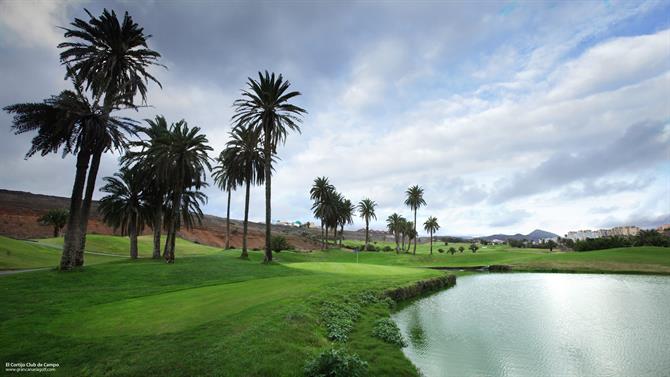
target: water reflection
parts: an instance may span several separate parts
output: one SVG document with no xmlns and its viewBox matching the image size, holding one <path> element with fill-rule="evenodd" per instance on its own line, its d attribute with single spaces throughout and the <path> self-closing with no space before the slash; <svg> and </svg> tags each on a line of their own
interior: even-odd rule
<svg viewBox="0 0 670 377">
<path fill-rule="evenodd" d="M 670 305 L 670 277 L 612 275 L 542 274 L 484 274 L 460 278 L 457 287 L 418 301 L 393 316 L 410 345 L 402 351 L 429 377 L 473 375 L 486 376 L 659 376 L 670 370 L 670 358 L 666 356 L 670 345 L 670 320 L 667 315 Z"/>
</svg>

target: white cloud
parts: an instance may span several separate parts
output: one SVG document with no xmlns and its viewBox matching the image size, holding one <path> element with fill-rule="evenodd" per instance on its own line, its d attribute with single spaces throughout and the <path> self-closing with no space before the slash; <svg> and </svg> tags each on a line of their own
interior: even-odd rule
<svg viewBox="0 0 670 377">
<path fill-rule="evenodd" d="M 80 1 L 62 0 L 9 0 L 0 2 L 0 30 L 4 30 L 0 39 L 4 45 L 18 45 L 30 47 L 41 47 L 54 48 L 63 40 L 63 31 L 57 27 L 69 26 L 68 7 Z"/>
</svg>

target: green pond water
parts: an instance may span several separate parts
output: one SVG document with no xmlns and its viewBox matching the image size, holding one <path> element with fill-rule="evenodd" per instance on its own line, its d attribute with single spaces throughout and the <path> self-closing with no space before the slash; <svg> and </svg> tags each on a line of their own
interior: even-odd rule
<svg viewBox="0 0 670 377">
<path fill-rule="evenodd" d="M 459 278 L 455 287 L 417 301 L 392 316 L 409 345 L 402 350 L 426 377 L 453 376 L 670 376 L 670 277 L 656 276 L 523 273 L 507 274 L 479 274 Z"/>
</svg>

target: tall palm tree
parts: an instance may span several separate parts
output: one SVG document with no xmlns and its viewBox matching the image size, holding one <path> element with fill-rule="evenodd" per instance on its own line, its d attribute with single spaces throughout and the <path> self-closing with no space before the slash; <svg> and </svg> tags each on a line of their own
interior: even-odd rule
<svg viewBox="0 0 670 377">
<path fill-rule="evenodd" d="M 409 187 L 406 191 L 406 196 L 405 205 L 409 206 L 414 212 L 414 233 L 416 233 L 417 213 L 417 209 L 426 204 L 425 200 L 423 198 L 424 189 L 417 185 Z M 414 243 L 413 254 L 417 253 L 416 252 L 416 242 L 417 238 L 415 235 L 414 239 Z"/>
<path fill-rule="evenodd" d="M 100 17 L 95 17 L 87 9 L 88 21 L 77 18 L 65 30 L 64 36 L 74 40 L 61 43 L 57 47 L 63 49 L 60 55 L 61 63 L 67 66 L 67 76 L 83 84 L 85 90 L 90 91 L 95 105 L 101 104 L 101 115 L 106 118 L 113 110 L 123 108 L 136 108 L 134 100 L 138 93 L 142 101 L 146 104 L 147 84 L 151 81 L 161 86 L 160 82 L 147 71 L 150 66 L 163 66 L 157 62 L 161 55 L 157 52 L 148 48 L 147 41 L 151 36 L 144 33 L 144 29 L 134 22 L 126 11 L 123 21 L 119 21 L 115 12 L 104 9 Z M 110 149 L 110 136 L 117 131 L 106 122 L 102 122 L 92 135 L 91 157 L 86 180 L 86 192 L 80 207 L 72 217 L 79 221 L 79 240 L 70 245 L 70 252 L 75 255 L 75 265 L 83 265 L 83 252 L 88 221 L 96 179 L 102 154 Z M 64 253 L 68 247 L 66 242 Z"/>
<path fill-rule="evenodd" d="M 396 253 L 398 253 L 400 248 L 399 241 L 400 234 L 402 230 L 403 222 L 405 219 L 401 216 L 396 213 L 394 213 L 387 218 L 387 229 L 393 234 L 396 245 Z"/>
<path fill-rule="evenodd" d="M 281 76 L 270 75 L 266 70 L 265 74 L 258 72 L 258 81 L 248 77 L 247 88 L 241 92 L 242 97 L 234 102 L 235 112 L 232 120 L 240 127 L 251 127 L 259 130 L 262 136 L 265 161 L 265 223 L 266 227 L 265 242 L 265 254 L 264 263 L 272 262 L 272 251 L 270 246 L 271 236 L 271 157 L 277 153 L 277 145 L 285 141 L 289 130 L 300 132 L 299 124 L 307 111 L 288 102 L 301 94 L 297 91 L 289 91 L 290 83 Z"/>
<path fill-rule="evenodd" d="M 321 227 L 322 249 L 325 248 L 324 231 L 324 220 L 323 213 L 325 209 L 323 205 L 328 195 L 335 190 L 334 186 L 329 182 L 328 178 L 324 176 L 325 177 L 318 177 L 314 180 L 314 184 L 310 190 L 310 199 L 314 201 L 313 210 L 316 218 L 320 219 Z"/>
<path fill-rule="evenodd" d="M 150 209 L 145 201 L 143 197 L 143 180 L 140 170 L 126 167 L 122 167 L 119 172 L 115 173 L 113 177 L 104 177 L 106 184 L 99 190 L 108 194 L 100 200 L 99 210 L 102 215 L 103 221 L 115 229 L 120 229 L 122 235 L 128 235 L 130 239 L 130 256 L 133 260 L 138 258 L 138 235 L 142 232 L 145 225 L 151 214 Z"/>
<path fill-rule="evenodd" d="M 38 153 L 44 156 L 50 153 L 57 153 L 62 149 L 63 156 L 70 154 L 76 155 L 76 171 L 70 203 L 68 223 L 60 265 L 60 270 L 70 270 L 76 265 L 75 260 L 79 259 L 83 264 L 83 251 L 79 252 L 81 230 L 80 225 L 84 188 L 93 146 L 97 144 L 101 128 L 111 131 L 105 135 L 105 146 L 122 150 L 125 146 L 126 141 L 124 133 L 133 133 L 135 126 L 134 121 L 128 118 L 104 115 L 98 105 L 88 100 L 77 81 L 73 78 L 75 91 L 67 90 L 40 103 L 25 103 L 5 107 L 4 110 L 14 115 L 12 128 L 16 134 L 37 131 L 37 135 L 32 140 L 31 147 L 26 155 L 26 159 Z"/>
<path fill-rule="evenodd" d="M 157 142 L 161 137 L 166 137 L 170 132 L 168 124 L 164 116 L 158 115 L 153 119 L 145 119 L 147 126 L 139 127 L 139 132 L 146 135 L 147 139 L 142 139 L 138 141 L 130 142 L 131 151 L 127 152 L 121 159 L 122 164 L 128 165 L 132 164 L 142 171 L 142 176 L 145 181 L 144 185 L 145 199 L 149 204 L 153 211 L 150 223 L 153 234 L 153 247 L 152 258 L 157 259 L 161 258 L 161 236 L 163 224 L 163 218 L 166 193 L 170 190 L 159 166 L 167 162 L 152 160 L 154 156 L 150 152 Z"/>
<path fill-rule="evenodd" d="M 60 231 L 65 227 L 69 215 L 67 210 L 63 209 L 51 209 L 45 214 L 38 218 L 38 223 L 42 225 L 48 225 L 53 227 L 53 237 L 59 237 Z"/>
<path fill-rule="evenodd" d="M 213 169 L 212 177 L 219 188 L 227 192 L 226 233 L 225 250 L 230 249 L 230 208 L 232 191 L 236 190 L 238 179 L 234 175 L 235 173 L 233 163 L 232 161 L 226 161 L 226 156 L 223 150 L 216 160 L 217 164 Z"/>
<path fill-rule="evenodd" d="M 430 233 L 430 253 L 432 256 L 433 237 L 433 233 L 434 233 L 441 228 L 440 227 L 436 218 L 432 216 L 431 216 L 425 221 L 424 226 L 424 230 Z"/>
<path fill-rule="evenodd" d="M 168 263 L 174 263 L 175 240 L 184 192 L 189 189 L 198 190 L 205 185 L 206 171 L 211 170 L 210 157 L 206 154 L 213 149 L 207 145 L 208 141 L 205 135 L 200 132 L 200 128 L 196 127 L 190 128 L 184 119 L 171 126 L 170 132 L 160 136 L 148 152 L 152 160 L 160 163 L 156 167 L 167 182 L 171 192 L 167 193 L 170 210 L 169 217 L 166 228 L 168 232 L 168 240 L 163 254 Z"/>
<path fill-rule="evenodd" d="M 369 240 L 369 221 L 372 219 L 377 219 L 375 212 L 375 208 L 377 203 L 368 198 L 366 198 L 359 202 L 358 206 L 358 210 L 360 215 L 360 217 L 364 219 L 366 225 L 365 232 L 365 249 L 366 251 L 368 246 Z"/>
<path fill-rule="evenodd" d="M 238 176 L 238 183 L 243 183 L 245 186 L 245 203 L 243 229 L 243 241 L 241 258 L 248 259 L 247 242 L 250 195 L 250 188 L 252 184 L 259 185 L 264 184 L 265 159 L 263 150 L 259 146 L 260 134 L 259 129 L 235 127 L 230 133 L 231 139 L 227 142 L 226 147 L 222 153 L 224 161 L 229 161 L 229 167 L 233 178 Z"/>
</svg>

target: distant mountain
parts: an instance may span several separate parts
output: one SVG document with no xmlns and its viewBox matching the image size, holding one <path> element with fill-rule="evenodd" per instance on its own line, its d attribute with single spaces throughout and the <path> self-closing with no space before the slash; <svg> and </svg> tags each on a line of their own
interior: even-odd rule
<svg viewBox="0 0 670 377">
<path fill-rule="evenodd" d="M 507 239 L 521 240 L 525 239 L 533 241 L 549 238 L 560 237 L 556 234 L 551 232 L 537 229 L 526 235 L 518 233 L 513 235 L 501 234 L 496 234 L 484 237 L 477 237 L 475 238 L 491 241 L 495 239 L 506 241 Z"/>
</svg>

